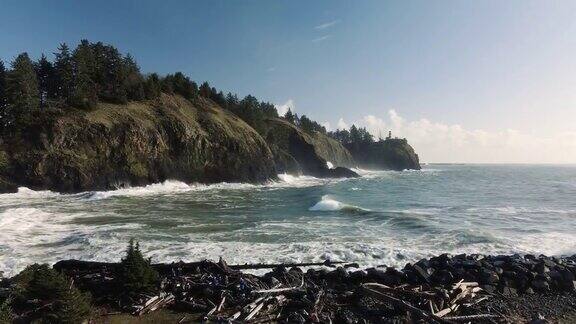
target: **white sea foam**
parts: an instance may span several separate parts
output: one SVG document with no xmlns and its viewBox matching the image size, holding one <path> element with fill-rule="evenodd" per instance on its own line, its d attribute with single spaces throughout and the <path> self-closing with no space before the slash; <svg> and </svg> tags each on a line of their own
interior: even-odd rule
<svg viewBox="0 0 576 324">
<path fill-rule="evenodd" d="M 554 231 L 553 232 L 526 234 L 519 236 L 515 236 L 511 240 L 510 244 L 516 247 L 520 252 L 533 254 L 546 253 L 552 255 L 558 255 L 573 254 L 576 250 L 576 233 L 565 233 Z"/>
<path fill-rule="evenodd" d="M 78 198 L 90 200 L 98 200 L 107 199 L 115 197 L 135 197 L 146 196 L 175 195 L 190 192 L 196 192 L 218 190 L 237 190 L 270 189 L 299 188 L 324 185 L 330 183 L 335 183 L 347 179 L 324 179 L 302 175 L 298 176 L 286 174 L 278 174 L 279 181 L 272 181 L 265 184 L 235 183 L 197 184 L 187 184 L 181 181 L 171 180 L 139 187 L 129 187 L 106 191 L 98 191 L 86 192 L 70 195 L 61 194 L 50 191 L 35 191 L 22 186 L 17 193 L 7 194 L 0 194 L 3 202 L 17 202 L 26 199 L 39 199 L 60 197 L 69 198 Z"/>
<path fill-rule="evenodd" d="M 0 205 L 9 206 L 12 204 L 21 202 L 25 203 L 27 202 L 22 200 L 53 198 L 78 198 L 90 200 L 100 200 L 115 197 L 132 197 L 145 196 L 172 195 L 197 191 L 224 190 L 276 189 L 289 188 L 298 188 L 324 185 L 330 183 L 342 181 L 347 179 L 323 179 L 310 176 L 300 175 L 278 174 L 279 181 L 273 181 L 263 184 L 237 183 L 229 183 L 225 182 L 212 184 L 187 184 L 183 182 L 175 180 L 169 180 L 144 186 L 119 188 L 114 190 L 102 191 L 92 191 L 75 194 L 62 194 L 50 191 L 37 191 L 24 187 L 20 187 L 17 193 L 0 194 Z"/>
<path fill-rule="evenodd" d="M 310 176 L 301 175 L 299 176 L 290 175 L 285 173 L 286 174 L 279 174 L 278 177 L 281 181 L 271 183 L 269 186 L 277 188 L 285 188 L 292 187 L 296 188 L 305 187 L 318 186 L 326 184 L 330 182 L 335 182 L 339 180 L 335 179 L 322 179 Z"/>
<path fill-rule="evenodd" d="M 326 162 L 328 168 L 331 169 L 335 168 L 334 167 L 334 165 L 329 161 Z"/>
</svg>

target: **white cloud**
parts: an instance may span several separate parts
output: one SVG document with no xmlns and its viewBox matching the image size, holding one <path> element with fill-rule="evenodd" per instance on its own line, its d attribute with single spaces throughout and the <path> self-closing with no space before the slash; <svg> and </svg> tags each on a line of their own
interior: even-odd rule
<svg viewBox="0 0 576 324">
<path fill-rule="evenodd" d="M 337 123 L 338 130 L 339 129 L 348 129 L 349 127 L 345 121 L 344 122 L 343 118 L 340 118 Z"/>
<path fill-rule="evenodd" d="M 330 122 L 326 121 L 321 123 L 320 124 L 325 127 L 327 131 L 331 131 L 331 127 Z"/>
<path fill-rule="evenodd" d="M 275 105 L 276 108 L 280 116 L 284 116 L 285 114 L 288 110 L 289 108 L 294 114 L 295 110 L 295 107 L 293 99 L 289 99 L 286 103 L 279 105 Z"/>
<path fill-rule="evenodd" d="M 312 42 L 317 43 L 317 42 L 321 42 L 330 38 L 332 36 L 330 35 L 326 35 L 319 37 L 312 40 Z"/>
<path fill-rule="evenodd" d="M 386 137 L 390 129 L 394 137 L 406 138 L 420 156 L 421 160 L 425 162 L 457 162 L 480 163 L 576 163 L 576 131 L 542 135 L 523 132 L 512 129 L 493 131 L 467 129 L 460 125 L 436 122 L 423 118 L 416 120 L 407 120 L 399 115 L 395 110 L 390 110 L 385 118 L 380 118 L 369 114 L 354 124 L 366 127 L 375 137 L 382 136 Z M 338 122 L 338 128 L 347 128 L 342 118 Z"/>
<path fill-rule="evenodd" d="M 323 30 L 331 27 L 339 23 L 341 21 L 339 20 L 335 20 L 315 26 L 314 28 L 318 30 Z"/>
</svg>

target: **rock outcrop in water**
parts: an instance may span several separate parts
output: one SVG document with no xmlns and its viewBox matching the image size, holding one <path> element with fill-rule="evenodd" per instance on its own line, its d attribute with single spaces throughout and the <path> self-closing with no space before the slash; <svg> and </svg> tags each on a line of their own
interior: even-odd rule
<svg viewBox="0 0 576 324">
<path fill-rule="evenodd" d="M 356 177 L 359 175 L 347 168 L 355 166 L 355 162 L 349 151 L 339 142 L 319 132 L 308 133 L 299 128 L 287 121 L 282 119 L 269 119 L 267 133 L 265 136 L 273 153 L 278 171 L 297 174 L 300 173 L 321 177 Z M 327 162 L 333 163 L 334 168 L 329 168 Z"/>
<path fill-rule="evenodd" d="M 109 189 L 124 185 L 143 185 L 173 179 L 188 182 L 212 183 L 225 181 L 232 182 L 262 182 L 273 178 L 277 175 L 272 153 L 263 138 L 252 128 L 233 114 L 220 108 L 210 100 L 201 98 L 191 102 L 178 96 L 162 95 L 158 100 L 133 102 L 126 105 L 100 104 L 92 112 L 72 109 L 56 114 L 49 119 L 37 118 L 25 129 L 20 129 L 20 134 L 0 142 L 0 192 L 13 191 L 19 186 L 63 192 L 72 192 Z"/>
<path fill-rule="evenodd" d="M 360 167 L 369 169 L 402 170 L 408 169 L 421 170 L 418 156 L 413 149 L 408 143 L 406 139 L 392 138 L 375 142 L 359 144 L 348 144 L 346 146 Z"/>
</svg>

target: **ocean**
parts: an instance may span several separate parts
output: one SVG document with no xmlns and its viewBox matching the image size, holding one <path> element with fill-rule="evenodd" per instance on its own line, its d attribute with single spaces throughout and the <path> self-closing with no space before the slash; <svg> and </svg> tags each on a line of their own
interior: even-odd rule
<svg viewBox="0 0 576 324">
<path fill-rule="evenodd" d="M 31 263 L 50 263 L 69 258 L 100 261 L 119 261 L 130 238 L 139 239 L 143 252 L 155 262 L 193 261 L 223 257 L 231 264 L 322 261 L 326 259 L 359 263 L 363 267 L 382 265 L 398 266 L 440 253 L 465 253 L 501 254 L 522 253 L 560 255 L 576 253 L 576 165 L 465 165 L 431 164 L 418 171 L 379 171 L 357 170 L 363 177 L 352 179 L 321 179 L 305 176 L 279 175 L 279 180 L 262 185 L 224 183 L 211 185 L 193 185 L 172 181 L 141 187 L 119 189 L 114 191 L 65 194 L 20 188 L 17 194 L 0 194 L 0 271 L 10 276 Z"/>
</svg>

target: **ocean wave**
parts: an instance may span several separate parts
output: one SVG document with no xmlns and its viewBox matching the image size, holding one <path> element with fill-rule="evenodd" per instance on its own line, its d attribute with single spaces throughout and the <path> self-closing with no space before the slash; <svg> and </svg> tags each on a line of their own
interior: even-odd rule
<svg viewBox="0 0 576 324">
<path fill-rule="evenodd" d="M 279 181 L 269 183 L 267 186 L 275 188 L 299 188 L 304 187 L 319 186 L 324 185 L 331 182 L 335 182 L 340 179 L 324 179 L 318 178 L 311 176 L 301 175 L 297 176 L 284 173 L 278 175 Z"/>
<path fill-rule="evenodd" d="M 62 194 L 50 191 L 37 191 L 24 187 L 20 187 L 16 193 L 0 194 L 2 203 L 8 205 L 34 199 L 59 198 L 75 198 L 89 200 L 101 200 L 116 197 L 135 197 L 142 196 L 173 195 L 195 191 L 230 190 L 270 189 L 297 188 L 324 185 L 331 182 L 336 182 L 341 179 L 322 179 L 310 176 L 297 176 L 286 174 L 278 174 L 279 181 L 273 181 L 263 184 L 237 183 L 229 183 L 225 182 L 212 184 L 189 184 L 179 181 L 173 180 L 169 180 L 144 186 L 120 188 L 106 191 L 89 191 L 73 194 Z"/>
<path fill-rule="evenodd" d="M 37 191 L 24 187 L 20 187 L 16 193 L 0 194 L 3 202 L 18 202 L 23 199 L 34 199 L 55 198 L 62 197 L 66 198 L 70 197 L 89 200 L 101 200 L 116 197 L 130 197 L 164 195 L 173 195 L 196 191 L 225 190 L 277 189 L 294 188 L 300 188 L 325 185 L 331 183 L 336 183 L 341 181 L 350 180 L 345 178 L 326 179 L 303 175 L 292 175 L 284 173 L 277 175 L 278 181 L 272 181 L 262 184 L 240 183 L 232 183 L 224 182 L 212 184 L 189 184 L 175 180 L 167 180 L 163 182 L 142 186 L 119 188 L 113 190 L 99 191 L 89 191 L 73 194 L 62 194 L 46 190 L 42 191 Z M 369 178 L 375 176 L 379 176 L 389 171 L 373 171 L 353 169 L 363 176 Z"/>
<path fill-rule="evenodd" d="M 352 211 L 365 212 L 369 212 L 370 210 L 362 208 L 357 206 L 345 204 L 332 198 L 328 195 L 324 195 L 320 201 L 313 206 L 308 209 L 311 211 Z"/>
<path fill-rule="evenodd" d="M 505 206 L 498 207 L 478 207 L 468 208 L 464 211 L 471 213 L 492 213 L 508 215 L 525 214 L 559 214 L 563 215 L 568 214 L 576 214 L 576 210 L 570 209 L 558 209 L 543 207 L 527 207 Z"/>
<path fill-rule="evenodd" d="M 26 204 L 32 201 L 43 201 L 47 199 L 52 199 L 61 197 L 62 195 L 58 193 L 46 190 L 38 191 L 32 190 L 26 187 L 19 187 L 16 193 L 10 193 L 0 194 L 0 206 L 9 207 L 15 207 Z"/>
</svg>

